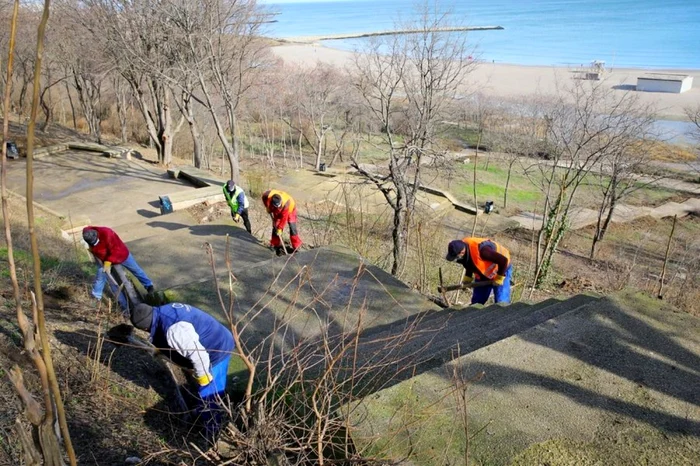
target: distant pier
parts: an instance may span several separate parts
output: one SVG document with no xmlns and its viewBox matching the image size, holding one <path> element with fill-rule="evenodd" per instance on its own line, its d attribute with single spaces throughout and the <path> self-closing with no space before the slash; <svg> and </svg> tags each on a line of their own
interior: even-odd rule
<svg viewBox="0 0 700 466">
<path fill-rule="evenodd" d="M 398 30 L 391 30 L 371 32 L 361 33 L 339 34 L 316 36 L 292 37 L 281 39 L 286 42 L 305 43 L 310 43 L 328 40 L 337 40 L 361 38 L 373 37 L 391 35 L 425 33 L 426 29 L 402 29 Z M 473 26 L 471 27 L 450 27 L 430 29 L 428 32 L 461 32 L 472 31 L 495 30 L 504 30 L 503 26 Z"/>
</svg>

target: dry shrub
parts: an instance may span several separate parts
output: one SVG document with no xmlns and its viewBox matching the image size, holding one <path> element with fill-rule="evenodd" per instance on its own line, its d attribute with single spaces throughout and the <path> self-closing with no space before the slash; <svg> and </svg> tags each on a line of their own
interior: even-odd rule
<svg viewBox="0 0 700 466">
<path fill-rule="evenodd" d="M 211 464 L 276 464 L 299 465 L 346 463 L 359 464 L 387 464 L 375 439 L 363 439 L 362 447 L 354 441 L 359 438 L 352 420 L 365 409 L 364 398 L 381 389 L 410 377 L 434 356 L 427 348 L 444 327 L 436 326 L 427 330 L 421 329 L 423 315 L 408 320 L 395 328 L 376 330 L 367 328 L 365 322 L 371 320 L 358 289 L 361 281 L 374 276 L 361 265 L 351 283 L 343 283 L 336 277 L 309 302 L 301 298 L 304 288 L 311 287 L 311 264 L 290 271 L 283 268 L 257 303 L 242 315 L 232 319 L 231 309 L 221 309 L 229 317 L 231 326 L 239 331 L 250 327 L 260 334 L 261 328 L 271 328 L 270 316 L 275 316 L 271 331 L 263 331 L 264 339 L 245 352 L 258 369 L 250 399 L 228 408 L 232 420 L 220 435 L 217 449 L 199 452 L 198 460 L 204 460 Z M 314 308 L 326 306 L 326 293 L 333 294 L 336 286 L 350 289 L 346 306 L 333 311 L 332 318 L 324 318 L 315 313 Z M 313 320 L 315 315 L 319 319 L 305 328 L 316 329 L 315 335 L 295 335 L 295 326 L 301 315 Z M 401 432 L 384 431 L 380 441 L 391 443 Z M 429 422 L 429 416 L 419 416 L 409 428 L 420 428 L 420 422 Z M 278 296 L 282 290 L 288 290 L 283 297 Z M 403 407 L 393 407 L 398 413 Z"/>
<path fill-rule="evenodd" d="M 43 287 L 45 291 L 52 291 L 71 286 L 75 279 L 84 277 L 86 264 L 90 264 L 90 257 L 86 250 L 77 241 L 69 248 L 61 235 L 60 220 L 50 215 L 44 215 L 40 209 L 35 208 L 35 229 L 41 252 L 42 274 Z M 16 197 L 10 197 L 9 205 L 14 253 L 20 283 L 32 283 L 32 260 L 29 252 L 31 248 L 24 200 Z M 7 255 L 4 236 L 0 246 L 0 258 Z M 4 279 L 10 275 L 5 275 L 6 269 L 0 272 L 0 278 Z"/>
<path fill-rule="evenodd" d="M 697 155 L 694 151 L 677 144 L 671 144 L 657 141 L 649 142 L 645 142 L 651 147 L 649 148 L 652 160 L 675 162 L 693 161 L 697 160 Z"/>
</svg>

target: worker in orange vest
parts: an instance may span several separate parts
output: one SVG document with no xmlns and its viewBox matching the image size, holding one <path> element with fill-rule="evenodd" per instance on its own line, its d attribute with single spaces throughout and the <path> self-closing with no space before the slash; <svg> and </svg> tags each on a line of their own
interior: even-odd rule
<svg viewBox="0 0 700 466">
<path fill-rule="evenodd" d="M 264 192 L 261 199 L 272 219 L 273 226 L 270 244 L 274 247 L 278 256 L 285 253 L 285 247 L 281 237 L 285 226 L 289 223 L 290 237 L 291 244 L 294 252 L 302 245 L 302 241 L 298 234 L 297 223 L 297 211 L 294 199 L 288 194 L 280 190 L 272 189 Z"/>
<path fill-rule="evenodd" d="M 461 240 L 454 240 L 449 243 L 446 260 L 459 262 L 465 268 L 464 285 L 469 285 L 476 281 L 491 281 L 491 284 L 473 288 L 471 304 L 485 304 L 493 290 L 495 303 L 510 303 L 511 289 L 512 268 L 509 251 L 504 247 L 489 239 L 470 237 L 466 237 Z"/>
</svg>

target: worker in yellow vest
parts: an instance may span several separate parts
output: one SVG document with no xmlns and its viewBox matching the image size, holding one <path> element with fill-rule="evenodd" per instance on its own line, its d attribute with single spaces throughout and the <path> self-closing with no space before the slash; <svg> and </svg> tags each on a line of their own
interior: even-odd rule
<svg viewBox="0 0 700 466">
<path fill-rule="evenodd" d="M 465 275 L 462 284 L 469 285 L 476 281 L 491 281 L 491 285 L 480 286 L 473 289 L 472 304 L 485 304 L 493 290 L 495 303 L 509 303 L 511 298 L 511 289 L 512 267 L 509 250 L 490 239 L 471 237 L 466 237 L 461 240 L 454 240 L 449 243 L 446 260 L 455 261 L 465 267 Z"/>
<path fill-rule="evenodd" d="M 239 186 L 235 184 L 234 180 L 229 180 L 224 184 L 223 189 L 226 201 L 230 208 L 232 218 L 237 224 L 242 218 L 246 231 L 252 234 L 252 229 L 248 214 L 249 202 L 244 190 Z"/>
</svg>

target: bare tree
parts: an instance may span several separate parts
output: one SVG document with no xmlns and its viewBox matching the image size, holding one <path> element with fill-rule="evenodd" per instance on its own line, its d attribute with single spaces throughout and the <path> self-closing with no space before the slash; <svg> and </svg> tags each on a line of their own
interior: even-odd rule
<svg viewBox="0 0 700 466">
<path fill-rule="evenodd" d="M 130 96 L 128 84 L 124 80 L 119 74 L 113 72 L 111 75 L 111 84 L 115 97 L 117 113 L 120 127 L 120 139 L 123 144 L 128 141 L 128 127 L 127 123 L 129 102 Z"/>
<path fill-rule="evenodd" d="M 591 260 L 595 257 L 597 246 L 604 238 L 613 217 L 616 208 L 622 200 L 640 189 L 648 186 L 654 182 L 655 178 L 645 178 L 646 182 L 639 179 L 638 173 L 647 167 L 651 156 L 651 150 L 650 139 L 654 138 L 651 133 L 654 117 L 647 107 L 641 107 L 636 110 L 637 119 L 630 122 L 633 127 L 627 136 L 621 137 L 618 142 L 609 148 L 601 162 L 598 175 L 602 198 L 598 208 L 598 213 L 595 230 L 592 241 L 590 255 Z"/>
<path fill-rule="evenodd" d="M 169 51 L 170 44 L 168 23 L 163 11 L 163 2 L 142 0 L 85 0 L 74 6 L 73 14 L 89 33 L 91 38 L 106 54 L 131 88 L 133 96 L 144 119 L 150 140 L 157 150 L 159 161 L 165 164 L 171 163 L 173 139 L 184 119 L 173 125 L 172 84 L 166 77 L 173 65 Z"/>
<path fill-rule="evenodd" d="M 315 169 L 319 171 L 321 162 L 325 155 L 326 145 L 326 134 L 333 131 L 340 118 L 344 113 L 343 96 L 347 94 L 343 85 L 343 78 L 339 71 L 333 66 L 319 62 L 314 68 L 290 70 L 287 78 L 290 83 L 288 87 L 289 93 L 286 106 L 289 113 L 283 120 L 293 129 L 297 130 L 314 152 L 315 156 Z M 339 132 L 343 136 L 347 133 Z"/>
<path fill-rule="evenodd" d="M 571 210 L 577 197 L 578 190 L 587 175 L 605 157 L 631 141 L 639 127 L 639 115 L 637 111 L 637 100 L 631 92 L 616 93 L 606 81 L 593 82 L 575 79 L 570 85 L 559 88 L 557 95 L 545 111 L 543 127 L 546 137 L 545 146 L 549 160 L 535 165 L 539 175 L 535 181 L 545 195 L 542 210 L 542 225 L 538 235 L 533 282 L 533 289 L 542 285 L 548 276 L 559 243 L 569 227 Z"/>
<path fill-rule="evenodd" d="M 382 192 L 393 213 L 392 241 L 393 245 L 391 274 L 400 275 L 404 267 L 411 217 L 415 207 L 416 195 L 421 183 L 421 167 L 426 158 L 435 158 L 444 154 L 435 139 L 436 128 L 448 103 L 453 100 L 473 65 L 465 36 L 461 34 L 439 32 L 449 21 L 449 14 L 431 11 L 426 5 L 417 23 L 403 28 L 418 29 L 420 33 L 386 36 L 372 41 L 368 49 L 355 57 L 355 85 L 368 111 L 381 126 L 384 143 L 381 147 L 388 157 L 388 175 L 378 174 L 362 167 L 357 156 L 353 157 L 353 166 Z"/>
<path fill-rule="evenodd" d="M 17 419 L 18 434 L 23 447 L 27 464 L 44 464 L 50 466 L 60 466 L 64 464 L 60 442 L 53 421 L 58 421 L 71 466 L 77 463 L 69 432 L 59 386 L 54 369 L 45 319 L 41 279 L 41 264 L 35 228 L 33 193 L 33 156 L 35 125 L 38 111 L 42 61 L 46 26 L 49 16 L 50 1 L 46 0 L 42 9 L 37 35 L 31 111 L 27 134 L 26 192 L 28 229 L 30 237 L 34 279 L 32 296 L 33 326 L 25 315 L 14 261 L 6 182 L 6 143 L 9 120 L 4 118 L 0 185 L 1 183 L 3 220 L 8 252 L 8 260 L 19 328 L 22 332 L 25 353 L 30 357 L 39 375 L 43 398 L 43 408 L 26 388 L 21 369 L 17 365 L 11 370 L 9 376 L 25 408 L 29 420 L 33 426 L 32 436 L 27 435 Z M 7 86 L 5 90 L 4 106 L 8 108 L 11 94 L 12 58 L 17 27 L 19 1 L 15 1 L 12 15 L 7 74 Z M 37 333 L 40 340 L 40 350 L 34 338 Z"/>
<path fill-rule="evenodd" d="M 488 129 L 492 126 L 496 108 L 495 104 L 483 94 L 474 94 L 467 105 L 469 109 L 465 113 L 470 124 L 476 131 L 476 141 L 474 147 L 474 159 L 472 167 L 472 197 L 475 209 L 478 209 L 477 180 L 479 154 L 482 147 L 484 136 Z M 475 235 L 478 222 L 478 215 L 474 215 L 471 236 Z M 488 157 L 487 159 L 486 167 L 488 167 Z"/>
<path fill-rule="evenodd" d="M 690 121 L 695 127 L 690 136 L 700 144 L 700 103 L 695 107 L 689 107 L 685 109 L 686 115 Z"/>
<path fill-rule="evenodd" d="M 221 0 L 206 0 L 202 2 L 188 2 L 184 0 L 172 0 L 161 6 L 168 19 L 169 31 L 179 37 L 179 63 L 189 63 L 191 72 L 198 85 L 201 96 L 196 98 L 210 113 L 218 136 L 228 159 L 232 178 L 238 180 L 240 176 L 239 158 L 240 154 L 237 110 L 243 96 L 253 84 L 259 71 L 264 70 L 269 63 L 268 44 L 260 38 L 260 28 L 265 18 L 264 13 L 258 9 L 255 1 Z M 182 92 L 188 92 L 186 85 Z M 219 115 L 224 112 L 224 119 Z M 194 91 L 189 95 L 195 97 Z"/>
<path fill-rule="evenodd" d="M 507 171 L 504 188 L 503 205 L 504 210 L 508 205 L 508 194 L 513 168 L 525 157 L 535 157 L 539 149 L 538 136 L 540 128 L 540 108 L 536 100 L 524 100 L 519 102 L 509 102 L 505 103 L 494 118 L 492 128 L 488 133 L 488 138 L 492 145 L 494 150 L 500 153 L 506 165 Z"/>
<path fill-rule="evenodd" d="M 25 11 L 22 8 L 19 13 L 18 36 L 24 38 L 15 46 L 14 59 L 19 73 L 13 73 L 15 79 L 19 81 L 17 112 L 20 117 L 24 117 L 27 105 L 27 92 L 33 80 L 33 72 L 35 56 L 36 42 L 36 38 L 33 32 L 36 28 L 38 19 L 35 14 Z"/>
</svg>

